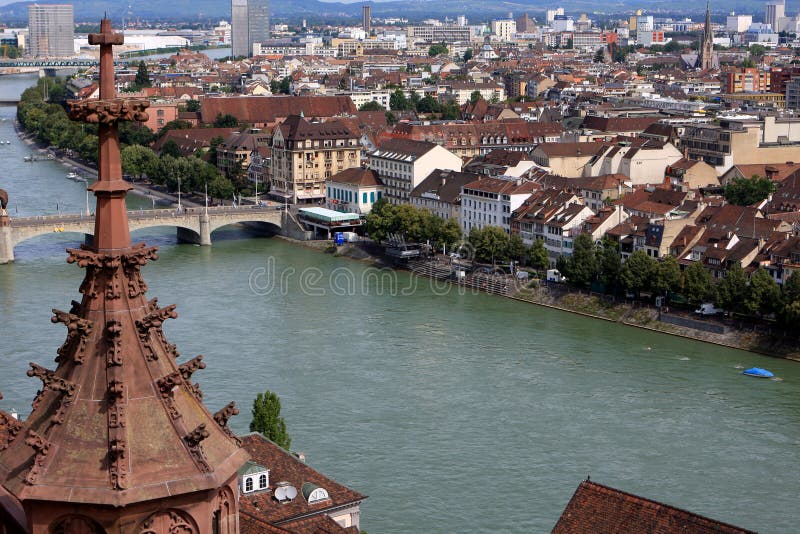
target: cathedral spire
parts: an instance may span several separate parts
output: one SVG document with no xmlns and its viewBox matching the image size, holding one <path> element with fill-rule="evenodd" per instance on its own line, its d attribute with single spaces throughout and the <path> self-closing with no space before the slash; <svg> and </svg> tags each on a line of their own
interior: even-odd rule
<svg viewBox="0 0 800 534">
<path fill-rule="evenodd" d="M 230 532 L 236 523 L 237 506 L 235 498 L 237 471 L 249 457 L 226 424 L 238 411 L 230 404 L 212 416 L 203 403 L 200 387 L 191 381 L 193 373 L 206 367 L 201 355 L 178 364 L 178 349 L 167 341 L 161 325 L 177 316 L 174 305 L 161 307 L 156 299 L 146 300 L 147 287 L 139 271 L 148 261 L 157 259 L 155 247 L 131 246 L 125 201 L 129 187 L 122 178 L 117 123 L 122 120 L 147 120 L 148 101 L 115 98 L 112 46 L 123 43 L 122 34 L 112 32 L 109 19 L 102 20 L 100 33 L 89 35 L 89 43 L 100 46 L 100 99 L 70 102 L 70 118 L 99 124 L 98 180 L 92 187 L 98 201 L 93 245 L 69 250 L 67 261 L 87 270 L 80 288 L 81 302 L 73 301 L 69 311 L 53 310 L 52 323 L 62 323 L 68 331 L 64 344 L 58 349 L 54 371 L 32 362 L 27 376 L 41 380 L 42 386 L 33 402 L 31 415 L 10 434 L 0 438 L 0 485 L 24 505 L 31 534 L 59 532 L 120 532 L 124 525 L 139 525 L 129 532 Z"/>
<path fill-rule="evenodd" d="M 696 67 L 702 70 L 708 70 L 714 68 L 713 33 L 711 25 L 709 0 L 707 0 L 707 4 L 705 16 L 705 21 L 703 35 Z"/>
</svg>

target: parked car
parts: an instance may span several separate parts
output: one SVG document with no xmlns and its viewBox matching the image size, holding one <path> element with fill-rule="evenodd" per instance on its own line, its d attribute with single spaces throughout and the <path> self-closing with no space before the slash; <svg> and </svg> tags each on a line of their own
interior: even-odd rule
<svg viewBox="0 0 800 534">
<path fill-rule="evenodd" d="M 703 303 L 694 313 L 703 316 L 713 316 L 717 315 L 722 314 L 724 310 L 715 307 L 713 303 Z"/>
</svg>

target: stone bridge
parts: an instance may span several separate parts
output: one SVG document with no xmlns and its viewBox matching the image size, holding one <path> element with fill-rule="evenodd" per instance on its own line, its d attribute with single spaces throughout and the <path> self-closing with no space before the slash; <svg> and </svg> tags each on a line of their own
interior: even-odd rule
<svg viewBox="0 0 800 534">
<path fill-rule="evenodd" d="M 180 210 L 171 209 L 128 211 L 130 231 L 159 226 L 176 226 L 178 241 L 206 246 L 211 245 L 211 234 L 215 229 L 234 224 L 245 224 L 271 234 L 278 233 L 303 238 L 303 229 L 283 206 L 269 206 L 265 207 L 247 206 L 235 208 L 225 206 L 204 208 L 200 207 Z M 0 224 L 0 265 L 14 260 L 14 247 L 24 241 L 40 235 L 56 233 L 83 233 L 90 237 L 94 230 L 94 217 L 77 215 L 48 216 L 17 218 L 5 217 L 5 224 Z"/>
</svg>

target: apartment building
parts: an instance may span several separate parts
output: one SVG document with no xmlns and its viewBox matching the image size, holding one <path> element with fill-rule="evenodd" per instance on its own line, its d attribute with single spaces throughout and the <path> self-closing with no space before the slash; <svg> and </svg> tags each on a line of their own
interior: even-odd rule
<svg viewBox="0 0 800 534">
<path fill-rule="evenodd" d="M 474 228 L 481 229 L 487 226 L 497 226 L 510 233 L 511 214 L 535 191 L 539 188 L 538 184 L 528 181 L 503 179 L 499 178 L 481 177 L 463 186 L 461 194 L 461 224 L 462 230 L 466 235 Z"/>
<path fill-rule="evenodd" d="M 395 204 L 410 203 L 411 192 L 435 169 L 460 171 L 462 167 L 462 162 L 461 158 L 444 148 L 434 143 L 393 138 L 385 141 L 370 156 L 369 167 L 377 172 L 386 189 L 386 197 L 390 203 Z"/>
<path fill-rule="evenodd" d="M 317 120 L 310 120 L 298 115 L 293 115 L 275 129 L 272 139 L 272 171 L 270 195 L 283 202 L 295 204 L 322 201 L 326 196 L 325 181 L 335 174 L 347 169 L 360 166 L 361 161 L 360 157 L 359 136 L 345 124 L 335 119 L 324 122 Z"/>
</svg>

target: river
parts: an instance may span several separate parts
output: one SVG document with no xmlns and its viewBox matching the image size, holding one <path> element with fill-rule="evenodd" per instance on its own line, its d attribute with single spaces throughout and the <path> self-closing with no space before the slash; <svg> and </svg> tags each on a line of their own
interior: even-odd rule
<svg viewBox="0 0 800 534">
<path fill-rule="evenodd" d="M 405 273 L 397 273 L 392 284 L 379 285 L 368 265 L 322 254 L 278 239 L 246 239 L 235 229 L 216 231 L 212 248 L 176 244 L 173 229 L 134 232 L 134 238 L 161 246 L 161 258 L 144 269 L 150 296 L 177 305 L 181 317 L 164 325 L 168 339 L 178 345 L 184 360 L 202 352 L 208 367 L 196 375 L 211 411 L 234 399 L 243 412 L 231 422 L 236 432 L 247 432 L 252 398 L 267 388 L 280 394 L 293 450 L 304 451 L 311 466 L 369 496 L 362 509 L 362 528 L 372 533 L 437 532 L 549 532 L 580 481 L 590 474 L 593 480 L 760 532 L 791 533 L 797 530 L 796 500 L 800 487 L 797 452 L 800 441 L 800 368 L 799 364 L 644 331 L 491 296 L 443 291 Z M 27 413 L 39 382 L 24 375 L 30 360 L 49 367 L 66 332 L 49 322 L 51 308 L 67 309 L 78 293 L 82 270 L 65 264 L 64 248 L 77 242 L 79 235 L 55 234 L 20 244 L 15 264 L 0 266 L 1 407 Z M 86 200 L 81 186 L 65 180 L 58 163 L 15 164 L 24 150 L 15 139 L 1 150 L 17 151 L 0 170 L 0 186 L 11 193 L 11 214 L 53 213 L 56 197 L 61 211 L 79 211 Z M 761 380 L 741 376 L 741 366 L 769 367 L 781 380 Z M 0 139 L 7 135 L 9 120 L 0 122 Z M 0 108 L 0 117 L 13 116 L 13 108 Z"/>
</svg>

